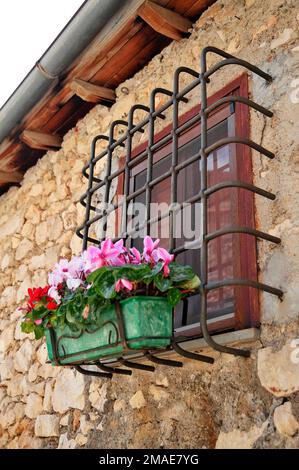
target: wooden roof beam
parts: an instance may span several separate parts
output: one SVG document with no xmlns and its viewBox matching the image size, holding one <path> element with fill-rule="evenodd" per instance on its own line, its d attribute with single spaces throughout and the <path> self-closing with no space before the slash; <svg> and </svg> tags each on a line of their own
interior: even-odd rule
<svg viewBox="0 0 299 470">
<path fill-rule="evenodd" d="M 61 136 L 52 134 L 48 134 L 43 132 L 31 130 L 24 130 L 20 136 L 20 138 L 25 144 L 31 148 L 35 149 L 44 150 L 57 149 L 61 147 L 62 140 Z"/>
<path fill-rule="evenodd" d="M 93 103 L 97 103 L 102 101 L 106 101 L 112 103 L 116 101 L 115 90 L 101 86 L 96 85 L 77 78 L 71 82 L 71 88 L 77 96 L 79 96 L 82 100 Z"/>
<path fill-rule="evenodd" d="M 151 1 L 147 0 L 138 10 L 138 15 L 149 25 L 156 31 L 161 34 L 175 40 L 180 40 L 188 31 L 192 26 L 192 22 L 188 19 L 179 14 L 157 4 Z"/>
<path fill-rule="evenodd" d="M 20 183 L 23 178 L 23 174 L 20 172 L 16 171 L 8 172 L 0 171 L 0 184 L 15 183 Z"/>
</svg>

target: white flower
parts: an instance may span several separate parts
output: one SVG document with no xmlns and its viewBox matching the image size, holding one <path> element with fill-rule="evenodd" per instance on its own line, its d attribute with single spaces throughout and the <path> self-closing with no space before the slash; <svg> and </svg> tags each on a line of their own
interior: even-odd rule
<svg viewBox="0 0 299 470">
<path fill-rule="evenodd" d="M 82 283 L 82 280 L 74 278 L 68 278 L 66 282 L 67 286 L 70 290 L 74 290 L 78 288 Z"/>
<path fill-rule="evenodd" d="M 48 275 L 48 281 L 49 285 L 57 287 L 61 283 L 66 282 L 69 280 L 76 279 L 80 281 L 78 285 L 81 285 L 81 280 L 84 276 L 83 269 L 83 261 L 82 257 L 75 257 L 70 261 L 65 259 L 61 259 L 55 266 L 54 270 Z"/>
<path fill-rule="evenodd" d="M 61 296 L 59 294 L 57 289 L 55 289 L 57 288 L 53 286 L 49 288 L 48 295 L 55 300 L 57 304 L 59 304 L 61 300 Z"/>
</svg>

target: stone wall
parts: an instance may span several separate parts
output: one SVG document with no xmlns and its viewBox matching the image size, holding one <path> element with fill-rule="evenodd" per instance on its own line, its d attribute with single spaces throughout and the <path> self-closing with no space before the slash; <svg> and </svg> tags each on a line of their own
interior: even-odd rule
<svg viewBox="0 0 299 470">
<path fill-rule="evenodd" d="M 298 120 L 299 114 L 299 44 L 297 35 L 299 20 L 297 0 L 223 0 L 208 9 L 195 25 L 190 38 L 172 43 L 135 76 L 117 89 L 117 101 L 110 110 L 99 104 L 65 136 L 61 150 L 46 153 L 26 174 L 20 188 L 12 188 L 0 198 L 0 287 L 1 291 L 0 310 L 0 448 L 70 447 L 126 448 L 175 447 L 187 448 L 202 447 L 299 447 L 299 367 L 294 339 L 299 338 L 299 252 L 298 248 L 299 186 Z M 216 353 L 214 366 L 185 361 L 183 370 L 158 367 L 155 374 L 135 372 L 131 378 L 115 377 L 110 381 L 86 378 L 70 369 L 55 368 L 48 364 L 44 341 L 36 342 L 20 332 L 20 313 L 16 308 L 23 304 L 28 286 L 46 284 L 47 272 L 60 257 L 67 257 L 80 252 L 81 242 L 74 234 L 75 227 L 82 223 L 83 211 L 78 202 L 86 184 L 81 175 L 81 168 L 88 158 L 90 142 L 95 134 L 106 132 L 113 119 L 126 118 L 130 106 L 137 102 L 148 104 L 151 89 L 156 86 L 171 87 L 172 74 L 177 66 L 184 65 L 197 68 L 200 50 L 208 44 L 216 46 L 258 65 L 274 77 L 273 83 L 266 86 L 261 79 L 249 77 L 252 98 L 275 112 L 272 120 L 262 118 L 255 112 L 251 114 L 251 138 L 276 152 L 275 161 L 268 161 L 253 152 L 255 183 L 277 194 L 277 201 L 271 202 L 256 199 L 258 227 L 282 237 L 282 245 L 274 247 L 265 242 L 259 244 L 260 280 L 278 286 L 286 292 L 283 303 L 269 295 L 261 296 L 261 339 L 252 345 L 252 358 L 245 359 Z M 217 74 L 212 93 L 240 74 L 240 68 L 233 68 Z M 198 101 L 194 93 L 192 99 L 182 110 L 187 109 Z"/>
</svg>

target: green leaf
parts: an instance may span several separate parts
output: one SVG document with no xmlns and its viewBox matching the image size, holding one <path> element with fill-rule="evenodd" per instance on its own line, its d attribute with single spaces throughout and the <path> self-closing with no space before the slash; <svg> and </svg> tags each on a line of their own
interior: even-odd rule
<svg viewBox="0 0 299 470">
<path fill-rule="evenodd" d="M 169 276 L 173 282 L 181 282 L 191 280 L 194 276 L 194 272 L 191 266 L 186 265 L 184 266 L 178 264 L 174 262 L 169 264 L 170 271 L 170 275 Z"/>
<path fill-rule="evenodd" d="M 85 306 L 86 302 L 85 299 L 80 291 L 79 291 L 76 296 L 75 295 L 73 302 L 75 314 L 77 312 L 81 313 L 81 312 Z"/>
<path fill-rule="evenodd" d="M 88 283 L 94 283 L 94 282 L 99 280 L 99 279 L 103 274 L 109 270 L 109 267 L 105 266 L 102 267 L 94 271 L 90 274 L 88 275 L 87 280 Z"/>
<path fill-rule="evenodd" d="M 107 271 L 102 275 L 99 283 L 97 283 L 95 287 L 97 292 L 104 298 L 106 299 L 110 299 L 116 295 L 115 288 L 115 281 L 116 283 L 114 276 L 112 272 Z"/>
<path fill-rule="evenodd" d="M 37 340 L 41 339 L 44 335 L 44 328 L 41 326 L 35 326 L 34 329 L 35 339 Z"/>
<path fill-rule="evenodd" d="M 64 295 L 63 299 L 63 303 L 66 303 L 70 301 L 75 297 L 76 293 L 76 291 L 72 291 L 70 290 Z"/>
<path fill-rule="evenodd" d="M 154 283 L 158 290 L 159 290 L 162 292 L 166 292 L 171 286 L 171 280 L 163 275 L 163 273 L 159 273 L 155 276 L 154 281 Z"/>
<path fill-rule="evenodd" d="M 180 290 L 176 288 L 172 288 L 168 291 L 167 298 L 169 303 L 174 307 L 178 304 L 181 299 L 182 296 Z"/>
<path fill-rule="evenodd" d="M 65 305 L 60 305 L 58 309 L 54 312 L 56 312 L 56 316 L 58 317 L 65 316 Z"/>
<path fill-rule="evenodd" d="M 163 263 L 161 262 L 159 262 L 151 269 L 149 273 L 144 276 L 143 275 L 142 281 L 146 283 L 146 284 L 150 284 L 153 280 L 156 275 L 161 271 L 163 267 Z"/>
<path fill-rule="evenodd" d="M 53 315 L 50 319 L 51 326 L 56 327 L 57 325 L 57 316 L 55 315 Z"/>
<path fill-rule="evenodd" d="M 201 282 L 198 276 L 196 275 L 194 275 L 192 279 L 182 283 L 176 286 L 179 287 L 180 289 L 187 290 L 195 290 L 200 286 Z"/>
<path fill-rule="evenodd" d="M 114 268 L 114 274 L 116 279 L 126 279 L 132 281 L 142 281 L 147 274 L 148 276 L 151 272 L 149 265 L 145 264 L 142 264 L 138 265 L 125 265 L 118 267 Z"/>
<path fill-rule="evenodd" d="M 40 308 L 32 310 L 31 315 L 32 315 L 32 319 L 35 320 L 42 318 L 46 315 L 47 315 L 48 311 L 46 308 L 42 307 L 40 307 Z"/>
<path fill-rule="evenodd" d="M 21 331 L 28 334 L 32 333 L 34 330 L 34 324 L 32 322 L 28 322 L 24 321 L 21 324 Z"/>
<path fill-rule="evenodd" d="M 58 324 L 57 318 L 50 321 L 51 322 L 51 326 L 54 328 L 55 328 L 59 325 Z"/>
<path fill-rule="evenodd" d="M 110 300 L 105 299 L 97 294 L 95 294 L 97 295 L 88 299 L 88 304 L 90 308 L 90 313 L 92 313 L 94 311 L 100 310 L 110 304 Z"/>
<path fill-rule="evenodd" d="M 64 329 L 66 321 L 65 323 L 65 316 L 61 316 L 57 318 L 57 327 L 63 329 Z"/>
<path fill-rule="evenodd" d="M 70 305 L 66 312 L 66 319 L 68 323 L 74 324 L 78 321 L 77 320 L 74 315 L 74 312 L 71 305 Z"/>
<path fill-rule="evenodd" d="M 88 300 L 92 298 L 97 296 L 97 293 L 93 284 L 90 288 L 85 291 L 85 294 Z"/>
</svg>

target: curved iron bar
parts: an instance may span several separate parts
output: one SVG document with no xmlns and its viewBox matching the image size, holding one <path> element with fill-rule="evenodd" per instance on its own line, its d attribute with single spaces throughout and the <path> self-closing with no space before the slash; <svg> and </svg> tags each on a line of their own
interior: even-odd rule
<svg viewBox="0 0 299 470">
<path fill-rule="evenodd" d="M 205 80 L 213 73 L 220 68 L 226 65 L 233 64 L 242 66 L 248 69 L 254 73 L 265 79 L 266 81 L 270 82 L 273 80 L 272 76 L 268 74 L 259 68 L 244 60 L 236 57 L 214 46 L 207 46 L 202 49 L 201 56 L 201 65 L 204 65 L 201 70 Z M 223 57 L 228 61 L 222 61 L 217 63 L 222 65 L 215 70 L 214 71 L 215 66 L 211 68 L 207 71 L 206 68 L 206 56 L 209 52 L 214 53 Z M 213 71 L 207 75 L 205 73 Z"/>
<path fill-rule="evenodd" d="M 91 158 L 90 165 L 90 171 L 88 181 L 88 186 L 86 202 L 86 207 L 84 224 L 83 243 L 83 249 L 84 251 L 87 247 L 87 240 L 88 236 L 89 228 L 87 225 L 87 222 L 90 216 L 90 206 L 92 197 L 91 190 L 93 181 L 94 173 L 94 164 Z M 91 148 L 91 154 L 94 155 L 96 149 L 96 145 L 99 140 L 103 140 L 101 135 L 95 137 L 92 141 Z"/>
<path fill-rule="evenodd" d="M 204 338 L 207 344 L 213 349 L 219 352 L 220 352 L 241 356 L 246 357 L 250 357 L 250 352 L 249 350 L 239 349 L 223 345 L 220 344 L 215 341 L 208 330 L 207 323 L 207 316 L 205 311 L 201 309 L 200 314 L 200 320 L 201 330 Z"/>
<path fill-rule="evenodd" d="M 126 133 L 120 138 L 116 140 L 113 136 L 115 127 L 119 125 L 122 125 L 127 126 L 127 122 L 123 120 L 116 120 L 111 123 L 109 131 L 109 136 L 102 136 L 103 139 L 108 140 L 108 145 L 106 149 L 104 150 L 98 155 L 97 156 L 93 155 L 92 156 L 89 162 L 82 168 L 86 170 L 87 170 L 91 162 L 95 165 L 96 163 L 106 156 L 108 156 L 109 150 L 113 151 L 113 150 L 119 146 L 124 147 L 124 142 L 126 138 Z"/>
<path fill-rule="evenodd" d="M 254 109 L 267 116 L 268 117 L 273 117 L 273 112 L 269 110 L 247 98 L 241 96 L 235 95 L 229 95 L 218 100 L 209 106 L 204 110 L 205 114 L 208 115 L 222 105 L 226 103 L 233 103 L 238 102 L 246 105 Z"/>
<path fill-rule="evenodd" d="M 95 212 L 99 212 L 99 208 L 90 204 L 90 209 Z M 87 205 L 85 201 L 85 196 L 86 198 L 85 194 L 83 199 L 82 197 L 83 200 L 81 200 L 81 197 L 79 201 L 81 203 L 83 207 L 86 207 Z"/>
<path fill-rule="evenodd" d="M 126 359 L 119 359 L 119 362 L 125 366 L 134 369 L 143 370 L 153 372 L 155 371 L 155 367 L 153 366 L 137 363 L 130 361 Z"/>
<path fill-rule="evenodd" d="M 188 351 L 182 348 L 177 342 L 173 341 L 172 343 L 172 347 L 178 354 L 187 358 L 202 362 L 207 362 L 205 363 L 213 364 L 214 362 L 214 358 L 204 355 L 201 354 Z"/>
<path fill-rule="evenodd" d="M 85 225 L 82 224 L 81 226 L 77 228 L 75 232 L 78 237 L 82 239 L 83 239 L 84 235 L 83 237 L 82 230 L 84 229 Z M 96 245 L 100 244 L 99 243 L 99 240 L 89 236 L 88 235 L 87 240 L 88 242 L 93 243 Z"/>
<path fill-rule="evenodd" d="M 60 342 L 64 339 L 78 339 L 82 336 L 83 332 L 83 330 L 81 330 L 77 336 L 65 335 L 61 335 L 56 341 L 57 353 L 59 357 L 59 350 Z M 65 359 L 65 357 L 60 357 L 60 359 Z M 64 350 L 66 349 L 63 346 Z"/>
<path fill-rule="evenodd" d="M 103 378 L 107 378 L 111 379 L 113 376 L 113 374 L 111 372 L 107 373 L 95 371 L 90 371 L 85 369 L 80 365 L 75 365 L 74 368 L 80 373 L 84 375 L 99 377 Z"/>
<path fill-rule="evenodd" d="M 200 152 L 201 158 L 200 162 L 201 168 L 201 189 L 203 193 L 201 200 L 203 213 L 202 218 L 202 234 L 201 257 L 201 278 L 202 276 L 201 295 L 200 323 L 203 336 L 208 345 L 221 352 L 229 353 L 246 357 L 250 356 L 250 351 L 225 346 L 218 344 L 211 336 L 207 324 L 207 298 L 208 286 L 212 286 L 208 282 L 208 255 L 207 251 L 208 247 L 208 216 L 207 207 L 209 195 L 213 192 L 207 193 L 208 189 L 207 168 L 207 157 L 211 152 L 224 145 L 231 143 L 245 144 L 263 154 L 269 158 L 274 158 L 274 154 L 263 147 L 257 144 L 249 139 L 237 137 L 229 137 L 221 139 L 208 147 L 207 140 L 207 118 L 209 109 L 207 105 L 207 83 L 211 75 L 224 66 L 232 64 L 240 65 L 257 74 L 269 82 L 273 78 L 258 68 L 247 62 L 237 58 L 212 46 L 207 46 L 202 51 L 200 60 L 201 68 L 200 76 L 202 81 L 201 86 L 201 147 Z M 209 52 L 217 54 L 225 58 L 224 60 L 217 63 L 207 71 L 207 59 L 206 57 Z M 252 281 L 248 281 L 246 285 L 251 285 L 255 287 L 262 286 Z"/>
<path fill-rule="evenodd" d="M 110 333 L 109 336 L 109 344 L 117 344 L 119 341 L 119 332 L 117 327 L 113 321 L 111 320 L 106 320 L 102 325 L 97 328 L 93 330 L 88 330 L 87 327 L 84 331 L 89 334 L 92 334 L 100 330 L 109 324 L 113 327 L 116 333 L 116 341 L 112 342 L 110 341 L 111 337 L 111 335 Z M 110 332 L 111 334 L 111 330 Z"/>
<path fill-rule="evenodd" d="M 85 176 L 87 175 L 89 178 L 89 174 L 86 173 L 86 170 L 89 168 L 91 160 L 95 164 L 107 155 L 107 153 L 108 145 L 106 149 L 102 151 L 102 153 L 97 156 L 92 156 L 94 157 L 87 162 L 83 167 L 83 171 L 85 171 L 84 177 Z M 114 147 L 120 146 L 124 147 L 123 142 L 120 142 L 114 139 L 112 143 L 116 146 Z M 101 138 L 104 140 L 109 141 L 109 136 L 105 135 L 101 135 Z"/>
<path fill-rule="evenodd" d="M 282 290 L 268 285 L 260 282 L 249 279 L 227 279 L 225 280 L 213 281 L 206 284 L 206 290 L 209 291 L 220 287 L 231 286 L 247 286 L 259 289 L 274 295 L 278 297 L 281 301 L 284 294 Z"/>
<path fill-rule="evenodd" d="M 129 135 L 133 134 L 147 124 L 142 121 L 138 123 L 135 126 L 133 123 L 133 116 L 135 111 L 138 110 L 142 110 L 148 113 L 150 112 L 150 108 L 148 106 L 140 104 L 134 104 L 130 109 L 128 116 L 128 121 L 131 120 L 131 127 L 129 124 L 128 135 Z M 163 114 L 158 114 L 158 117 L 164 120 L 167 117 Z"/>
<path fill-rule="evenodd" d="M 149 351 L 145 353 L 145 357 L 152 362 L 157 364 L 160 365 L 164 365 L 174 367 L 183 367 L 183 363 L 179 361 L 176 361 L 168 359 L 157 357 L 155 356 L 150 352 Z"/>
<path fill-rule="evenodd" d="M 173 83 L 174 83 L 173 89 L 174 91 L 173 96 L 176 101 L 181 101 L 183 96 L 187 94 L 193 89 L 201 83 L 201 78 L 199 73 L 186 66 L 180 66 L 175 70 L 174 75 Z M 185 73 L 194 77 L 195 77 L 195 81 L 194 79 L 191 84 L 190 84 L 180 91 L 179 90 L 179 75 L 183 73 Z"/>
<path fill-rule="evenodd" d="M 220 287 L 231 286 L 247 286 L 259 289 L 277 296 L 282 300 L 283 292 L 279 289 L 248 279 L 233 279 L 229 280 L 217 281 L 208 283 L 202 288 L 202 298 L 206 296 L 203 290 L 209 291 Z M 207 323 L 207 309 L 201 309 L 200 314 L 200 323 L 203 336 L 207 344 L 214 349 L 220 352 L 243 356 L 244 357 L 250 357 L 250 351 L 246 350 L 238 349 L 219 344 L 214 339 L 210 334 L 208 330 Z"/>
<path fill-rule="evenodd" d="M 112 374 L 117 373 L 115 374 L 125 375 L 129 376 L 132 375 L 132 371 L 130 370 L 116 368 L 104 365 L 104 364 L 99 361 L 94 364 L 100 369 L 106 372 L 111 372 Z"/>
<path fill-rule="evenodd" d="M 242 59 L 236 58 L 237 57 L 233 57 L 231 58 L 225 59 L 217 63 L 208 70 L 206 72 L 204 76 L 205 80 L 210 79 L 211 75 L 212 75 L 223 67 L 227 65 L 238 65 L 243 67 L 249 70 L 254 73 L 257 73 L 257 70 L 262 73 L 258 73 L 261 77 L 268 81 L 272 80 L 271 79 L 270 75 L 267 74 L 262 71 L 257 67 Z"/>
<path fill-rule="evenodd" d="M 275 156 L 275 154 L 262 146 L 256 143 L 250 139 L 234 136 L 230 137 L 225 137 L 221 139 L 220 139 L 211 145 L 207 147 L 206 147 L 205 151 L 206 155 L 207 155 L 222 146 L 232 143 L 243 144 L 248 146 L 261 153 L 272 160 Z"/>
<path fill-rule="evenodd" d="M 176 75 L 178 76 L 182 73 L 186 73 L 196 78 L 199 78 L 200 76 L 199 72 L 197 72 L 194 70 L 186 66 L 181 66 L 177 68 L 174 73 L 175 77 Z M 175 79 L 176 81 L 176 78 Z"/>
<path fill-rule="evenodd" d="M 89 174 L 85 171 L 88 169 L 89 169 L 92 162 L 93 157 L 95 153 L 95 147 L 93 147 L 93 142 L 91 145 L 91 155 L 92 155 L 88 163 L 84 165 L 83 169 L 82 170 L 83 176 L 85 176 L 88 180 L 89 178 Z M 104 140 L 109 141 L 109 137 L 103 134 L 101 134 L 97 136 L 98 138 L 98 140 Z"/>
<path fill-rule="evenodd" d="M 248 227 L 227 227 L 212 232 L 208 234 L 204 237 L 206 241 L 210 241 L 216 238 L 227 234 L 234 233 L 242 233 L 252 235 L 256 237 L 256 238 L 260 238 L 271 242 L 277 244 L 281 243 L 281 239 L 264 232 Z"/>
<path fill-rule="evenodd" d="M 127 126 L 129 124 L 123 120 L 116 120 L 112 122 L 110 128 L 110 132 L 112 129 L 112 137 L 100 134 L 102 135 L 96 136 L 100 139 L 108 141 L 109 144 L 108 147 L 111 147 L 110 142 L 115 143 L 115 147 L 120 146 L 125 147 L 124 143 L 117 140 L 113 137 L 115 127 L 119 125 L 123 125 Z M 95 157 L 95 151 L 91 151 L 92 155 L 89 162 L 84 166 L 82 172 L 85 177 L 89 179 L 89 174 L 86 170 L 90 168 L 91 164 L 95 165 L 100 159 L 107 155 L 108 149 L 104 153 L 99 156 L 101 157 Z M 100 184 L 104 185 L 105 181 L 95 177 L 93 177 L 93 181 Z M 86 204 L 84 200 L 87 195 L 86 191 L 80 199 L 81 204 L 86 207 Z M 139 132 L 144 133 L 144 129 L 138 129 Z M 135 105 L 141 109 L 142 105 Z M 94 207 L 93 210 L 97 210 Z M 109 159 L 109 154 L 108 157 Z"/>
<path fill-rule="evenodd" d="M 260 195 L 271 200 L 275 200 L 276 199 L 276 195 L 263 189 L 249 183 L 243 182 L 244 181 L 232 180 L 229 180 L 218 183 L 217 183 L 207 188 L 204 192 L 206 196 L 208 196 L 222 189 L 231 187 L 235 187 L 248 190 Z"/>
</svg>

